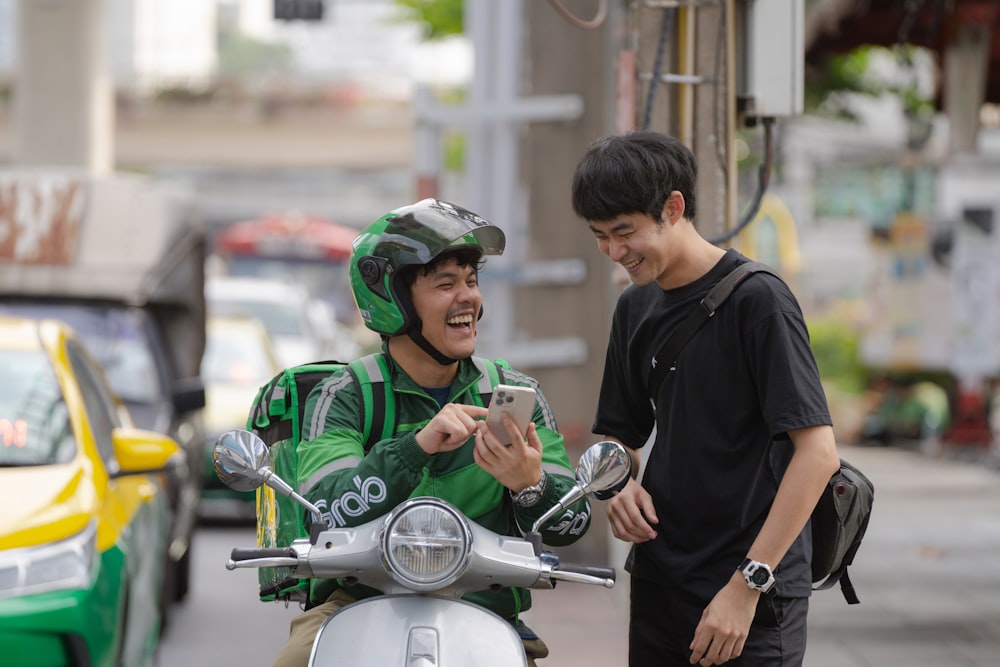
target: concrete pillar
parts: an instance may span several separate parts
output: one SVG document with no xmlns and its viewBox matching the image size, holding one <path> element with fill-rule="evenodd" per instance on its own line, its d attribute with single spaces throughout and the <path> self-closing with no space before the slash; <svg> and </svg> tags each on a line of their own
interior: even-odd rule
<svg viewBox="0 0 1000 667">
<path fill-rule="evenodd" d="M 18 64 L 14 91 L 12 160 L 16 165 L 79 167 L 94 173 L 105 173 L 113 168 L 113 93 L 106 54 L 104 11 L 105 0 L 20 0 L 18 32 L 19 38 Z"/>
<path fill-rule="evenodd" d="M 991 32 L 989 24 L 962 21 L 945 53 L 945 80 L 944 103 L 950 122 L 951 152 L 958 154 L 976 153 L 979 127 L 979 114 L 985 97 L 986 79 L 990 55 Z"/>
<path fill-rule="evenodd" d="M 524 2 L 524 21 L 527 52 L 525 93 L 532 95 L 579 94 L 583 101 L 583 115 L 573 122 L 533 123 L 524 129 L 520 143 L 522 181 L 530 187 L 526 252 L 530 261 L 542 263 L 578 259 L 585 263 L 585 276 L 575 283 L 519 287 L 515 302 L 516 320 L 530 339 L 580 337 L 586 344 L 585 359 L 580 363 L 525 369 L 540 381 L 565 436 L 571 461 L 575 462 L 584 449 L 598 439 L 590 431 L 594 418 L 616 291 L 611 280 L 612 263 L 599 253 L 591 232 L 573 212 L 570 199 L 572 171 L 592 140 L 614 131 L 615 89 L 615 61 L 621 17 L 619 3 L 612 2 L 607 21 L 598 29 L 582 29 L 561 18 L 547 2 Z M 571 548 L 569 559 L 597 563 L 607 552 L 604 504 L 594 503 L 594 525 L 585 538 Z M 580 19 L 591 19 L 595 3 L 579 2 L 566 4 Z"/>
</svg>

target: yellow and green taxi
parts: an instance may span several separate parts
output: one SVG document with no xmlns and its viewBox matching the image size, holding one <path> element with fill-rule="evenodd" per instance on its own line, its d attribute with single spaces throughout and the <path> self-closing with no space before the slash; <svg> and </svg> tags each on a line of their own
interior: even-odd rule
<svg viewBox="0 0 1000 667">
<path fill-rule="evenodd" d="M 160 602 L 170 520 L 164 473 L 173 458 L 184 455 L 174 440 L 162 435 L 134 428 L 123 404 L 110 390 L 102 373 L 70 328 L 58 321 L 0 317 L 0 507 L 0 665 L 42 667 L 152 665 L 160 631 Z"/>
</svg>

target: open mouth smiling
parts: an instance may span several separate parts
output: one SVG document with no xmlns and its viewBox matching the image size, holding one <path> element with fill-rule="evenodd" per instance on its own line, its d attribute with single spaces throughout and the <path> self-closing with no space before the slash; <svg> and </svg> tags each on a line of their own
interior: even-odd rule
<svg viewBox="0 0 1000 667">
<path fill-rule="evenodd" d="M 460 328 L 468 328 L 472 326 L 474 319 L 473 315 L 471 313 L 467 313 L 448 318 L 446 321 L 449 327 Z"/>
</svg>

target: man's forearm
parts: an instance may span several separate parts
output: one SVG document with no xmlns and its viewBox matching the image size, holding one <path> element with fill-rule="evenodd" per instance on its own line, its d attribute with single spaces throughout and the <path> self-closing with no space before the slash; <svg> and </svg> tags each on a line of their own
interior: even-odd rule
<svg viewBox="0 0 1000 667">
<path fill-rule="evenodd" d="M 753 559 L 776 567 L 807 522 L 823 490 L 839 464 L 832 428 L 827 425 L 793 431 L 790 435 L 795 446 L 795 451 L 780 484 L 774 501 L 760 532 L 746 555 Z"/>
</svg>

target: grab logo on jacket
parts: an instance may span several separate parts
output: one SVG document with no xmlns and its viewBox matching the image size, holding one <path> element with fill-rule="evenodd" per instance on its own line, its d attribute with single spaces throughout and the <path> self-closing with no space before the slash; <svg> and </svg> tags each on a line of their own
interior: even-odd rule
<svg viewBox="0 0 1000 667">
<path fill-rule="evenodd" d="M 561 515 L 558 521 L 550 526 L 548 530 L 555 533 L 564 535 L 568 533 L 572 535 L 580 535 L 584 531 L 588 524 L 590 517 L 590 508 L 588 502 L 586 512 L 576 513 L 568 509 Z"/>
<path fill-rule="evenodd" d="M 357 475 L 352 480 L 356 490 L 348 491 L 330 502 L 328 512 L 324 498 L 315 503 L 330 527 L 347 527 L 345 516 L 355 518 L 363 515 L 371 510 L 372 505 L 384 501 L 387 497 L 387 487 L 385 481 L 378 477 L 369 477 L 363 480 Z"/>
</svg>

